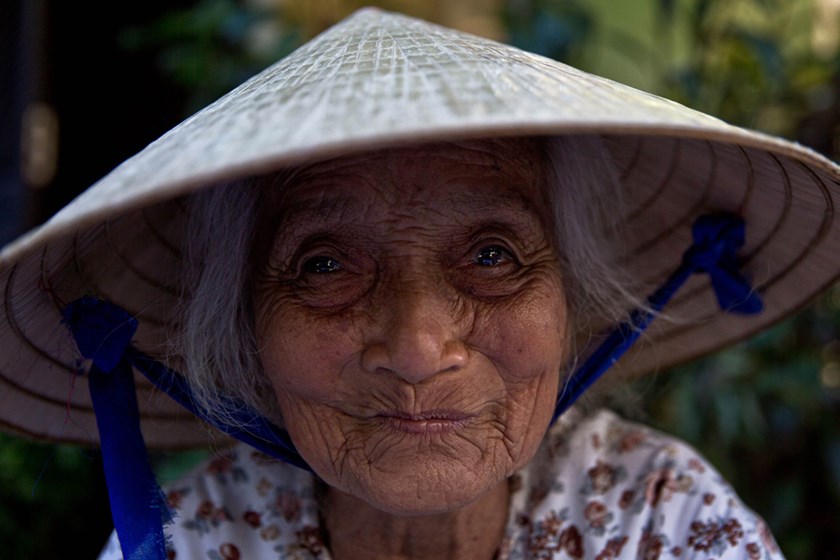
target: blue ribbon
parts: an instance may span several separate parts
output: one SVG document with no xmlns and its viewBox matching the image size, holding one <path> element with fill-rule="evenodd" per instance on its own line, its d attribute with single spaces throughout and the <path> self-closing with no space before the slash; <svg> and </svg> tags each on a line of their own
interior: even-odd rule
<svg viewBox="0 0 840 560">
<path fill-rule="evenodd" d="M 126 351 L 126 358 L 130 363 L 157 387 L 201 419 L 233 437 L 275 458 L 295 466 L 311 471 L 309 466 L 298 453 L 287 431 L 278 427 L 236 399 L 228 398 L 218 404 L 225 410 L 224 414 L 211 415 L 197 405 L 187 381 L 179 374 L 130 346 Z M 231 419 L 229 423 L 220 422 L 219 417 Z"/>
<path fill-rule="evenodd" d="M 218 421 L 219 415 L 211 415 L 197 405 L 188 383 L 183 377 L 131 346 L 130 342 L 138 326 L 138 321 L 116 305 L 87 295 L 69 304 L 63 311 L 64 321 L 71 331 L 82 356 L 93 361 L 89 373 L 89 386 L 100 435 L 106 479 L 114 524 L 125 560 L 166 560 L 163 525 L 170 520 L 171 514 L 151 469 L 142 435 L 132 368 L 136 368 L 159 388 L 194 414 L 228 434 L 271 456 L 306 470 L 312 470 L 296 450 L 287 432 L 277 427 L 237 400 L 229 399 L 222 402 L 229 424 Z"/>
<path fill-rule="evenodd" d="M 684 254 L 681 265 L 656 292 L 647 299 L 647 309 L 632 312 L 628 320 L 618 325 L 585 361 L 570 376 L 558 397 L 552 423 L 564 412 L 628 350 L 689 277 L 695 273 L 708 273 L 719 306 L 723 311 L 741 314 L 756 314 L 763 310 L 762 300 L 739 270 L 739 262 L 736 252 L 743 246 L 745 239 L 745 224 L 741 218 L 730 214 L 715 214 L 698 217 L 692 228 L 693 243 Z"/>
<path fill-rule="evenodd" d="M 133 373 L 129 364 L 122 356 L 138 326 L 137 321 L 119 308 L 91 297 L 86 297 L 69 304 L 63 311 L 64 321 L 72 332 L 82 356 L 92 361 L 88 382 L 101 442 L 103 460 L 113 520 L 125 560 L 166 560 L 163 524 L 170 520 L 171 514 L 149 463 L 141 431 Z"/>
</svg>

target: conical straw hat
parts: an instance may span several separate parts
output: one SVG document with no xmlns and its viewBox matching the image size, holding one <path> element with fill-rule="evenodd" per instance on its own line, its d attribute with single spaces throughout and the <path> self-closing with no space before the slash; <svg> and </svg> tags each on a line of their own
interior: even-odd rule
<svg viewBox="0 0 840 560">
<path fill-rule="evenodd" d="M 765 312 L 752 317 L 720 313 L 705 278 L 692 279 L 667 309 L 682 321 L 655 321 L 645 344 L 622 365 L 630 373 L 661 369 L 729 345 L 787 316 L 833 282 L 840 272 L 840 221 L 834 219 L 840 173 L 835 165 L 812 151 L 785 141 L 735 127 L 672 102 L 511 47 L 397 15 L 366 8 L 350 17 L 179 125 L 114 170 L 42 226 L 0 252 L 0 345 L 0 426 L 35 437 L 76 442 L 99 441 L 84 375 L 76 375 L 79 355 L 60 317 L 64 304 L 89 293 L 119 304 L 140 319 L 135 345 L 152 356 L 164 353 L 166 331 L 175 328 L 172 310 L 177 299 L 190 291 L 179 282 L 182 211 L 180 196 L 221 181 L 358 150 L 433 140 L 519 135 L 600 134 L 615 157 L 629 202 L 630 264 L 655 286 L 677 267 L 689 240 L 693 217 L 711 211 L 731 211 L 746 218 L 748 239 L 742 251 L 744 269 L 765 301 Z M 198 445 L 208 440 L 207 429 L 140 378 L 138 392 L 147 445 L 166 449 Z"/>
</svg>

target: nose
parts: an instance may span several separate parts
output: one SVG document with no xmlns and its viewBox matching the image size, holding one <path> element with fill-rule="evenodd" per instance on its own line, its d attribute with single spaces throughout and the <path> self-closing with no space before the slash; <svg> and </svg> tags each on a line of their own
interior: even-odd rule
<svg viewBox="0 0 840 560">
<path fill-rule="evenodd" d="M 417 384 L 439 373 L 461 370 L 467 365 L 468 351 L 460 335 L 464 318 L 459 316 L 463 313 L 458 310 L 457 300 L 440 291 L 439 284 L 436 288 L 421 285 L 409 286 L 403 284 L 390 292 L 384 303 L 384 313 L 381 322 L 383 326 L 378 339 L 369 343 L 362 354 L 362 367 L 369 372 L 389 372 L 412 384 Z"/>
</svg>

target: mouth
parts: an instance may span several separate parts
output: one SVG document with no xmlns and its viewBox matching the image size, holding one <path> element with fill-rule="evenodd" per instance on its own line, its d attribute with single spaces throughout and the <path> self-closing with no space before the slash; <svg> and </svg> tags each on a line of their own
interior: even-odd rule
<svg viewBox="0 0 840 560">
<path fill-rule="evenodd" d="M 384 425 L 392 429 L 403 433 L 420 435 L 435 434 L 443 434 L 455 431 L 464 426 L 471 420 L 471 415 L 459 411 L 441 410 L 432 410 L 417 414 L 410 414 L 399 412 L 388 412 L 379 414 L 376 418 L 380 420 Z"/>
</svg>

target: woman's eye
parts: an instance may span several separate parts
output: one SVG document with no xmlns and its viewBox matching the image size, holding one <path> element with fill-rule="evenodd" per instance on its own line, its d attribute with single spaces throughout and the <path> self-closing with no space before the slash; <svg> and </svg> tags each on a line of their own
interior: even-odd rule
<svg viewBox="0 0 840 560">
<path fill-rule="evenodd" d="M 343 269 L 343 267 L 340 262 L 333 258 L 328 256 L 318 255 L 307 259 L 303 264 L 303 271 L 307 273 L 322 274 L 334 273 Z"/>
<path fill-rule="evenodd" d="M 473 261 L 474 264 L 484 267 L 493 267 L 512 260 L 510 253 L 503 247 L 496 245 L 492 245 L 480 248 L 475 255 Z"/>
<path fill-rule="evenodd" d="M 475 246 L 468 261 L 459 267 L 453 281 L 461 290 L 477 297 L 500 297 L 508 295 L 518 288 L 519 282 L 521 265 L 516 255 L 506 244 L 498 243 L 487 240 L 483 244 Z"/>
</svg>

